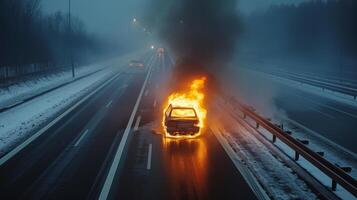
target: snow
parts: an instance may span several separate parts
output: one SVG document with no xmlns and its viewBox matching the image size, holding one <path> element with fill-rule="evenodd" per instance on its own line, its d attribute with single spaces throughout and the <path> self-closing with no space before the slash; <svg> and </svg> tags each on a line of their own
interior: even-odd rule
<svg viewBox="0 0 357 200">
<path fill-rule="evenodd" d="M 110 77 L 126 67 L 130 58 L 139 54 L 138 53 L 128 55 L 112 60 L 99 71 L 93 74 L 40 96 L 4 112 L 0 113 L 0 156 L 4 155 L 8 151 L 39 129 L 62 112 L 72 104 L 91 91 Z M 41 90 L 54 87 L 55 85 L 60 84 L 69 80 L 68 75 L 69 74 L 63 73 L 59 76 L 49 76 L 40 80 L 34 80 L 29 82 L 32 84 L 20 84 L 11 88 L 9 92 L 1 91 L 6 94 L 0 98 L 4 102 L 13 99 L 22 98 L 27 93 L 36 93 Z M 83 68 L 79 73 L 86 74 L 98 69 L 98 65 L 94 65 L 87 68 Z"/>
<path fill-rule="evenodd" d="M 331 162 L 337 164 L 341 166 L 348 166 L 353 168 L 351 169 L 357 169 L 357 158 L 355 154 L 343 148 L 317 133 L 311 133 L 313 131 L 296 123 L 289 119 L 290 123 L 284 124 L 284 130 L 291 131 L 295 138 L 304 139 L 308 139 L 310 143 L 309 142 L 309 147 L 316 152 L 321 151 L 325 152 L 324 157 Z M 306 170 L 326 187 L 331 187 L 331 179 L 317 168 L 310 163 L 301 156 L 297 163 Z M 294 156 L 295 152 L 291 148 L 281 141 L 278 138 L 274 145 L 287 155 Z M 335 194 L 342 199 L 354 199 L 353 195 L 339 185 Z M 268 140 L 271 140 L 272 136 L 270 132 L 263 128 L 259 128 L 259 133 L 263 136 Z M 245 121 L 253 127 L 255 126 L 255 121 L 249 118 L 248 117 Z M 351 176 L 355 178 L 357 177 L 357 172 L 354 170 L 352 170 Z M 239 140 L 243 140 L 240 137 Z M 261 148 L 260 146 L 257 147 Z"/>
<path fill-rule="evenodd" d="M 68 82 L 73 81 L 71 69 L 67 69 L 69 70 L 42 76 L 36 79 L 23 81 L 5 88 L 0 88 L 0 108 L 5 108 L 22 101 L 27 98 L 45 91 L 60 85 Z M 80 78 L 96 71 L 104 69 L 114 63 L 118 63 L 121 61 L 127 60 L 136 55 L 137 51 L 120 57 L 114 58 L 108 60 L 93 64 L 85 66 L 76 67 L 75 69 L 76 79 Z"/>
<path fill-rule="evenodd" d="M 258 181 L 273 199 L 317 199 L 316 195 L 313 193 L 303 180 L 298 177 L 294 171 L 290 168 L 264 144 L 261 142 L 251 133 L 235 119 L 228 114 L 229 112 L 226 106 L 218 102 L 214 109 L 215 115 L 213 120 L 210 126 L 213 131 L 221 130 L 218 133 L 223 135 L 238 156 L 254 175 Z"/>
<path fill-rule="evenodd" d="M 320 151 L 324 152 L 324 157 L 332 163 L 342 166 L 352 167 L 352 172 L 349 174 L 356 179 L 357 177 L 357 158 L 356 154 L 348 150 L 306 127 L 293 120 L 288 118 L 284 111 L 280 108 L 276 108 L 272 100 L 278 94 L 276 86 L 269 84 L 277 83 L 291 87 L 341 103 L 349 106 L 357 107 L 357 100 L 354 100 L 352 96 L 328 90 L 322 90 L 321 88 L 280 77 L 246 68 L 241 68 L 235 73 L 235 77 L 242 82 L 247 79 L 254 80 L 254 83 L 248 81 L 247 88 L 244 88 L 244 84 L 239 85 L 238 96 L 244 96 L 240 99 L 251 105 L 255 105 L 260 115 L 264 117 L 273 117 L 272 122 L 275 123 L 284 123 L 284 130 L 289 130 L 292 132 L 292 136 L 296 138 L 309 140 L 308 147 L 317 152 Z M 297 163 L 320 181 L 324 185 L 327 187 L 331 187 L 331 179 L 316 168 L 303 158 L 301 158 Z M 277 139 L 276 147 L 286 154 L 292 157 L 294 156 L 294 151 Z M 345 190 L 339 185 L 335 193 L 342 199 L 355 199 L 350 193 Z M 268 140 L 272 140 L 272 134 L 261 128 L 258 131 Z M 330 105 L 328 108 L 343 113 L 352 117 L 356 117 L 354 114 L 346 112 Z M 255 126 L 255 121 L 248 119 L 244 120 L 250 124 L 250 125 Z M 251 89 L 251 84 L 255 84 L 254 90 Z M 319 102 L 314 101 L 314 104 L 323 105 Z M 245 89 L 249 90 L 248 96 L 244 90 Z M 251 98 L 249 98 L 249 93 L 252 93 Z M 258 92 L 260 98 L 256 98 Z M 273 115 L 271 112 L 271 108 L 273 108 Z M 266 108 L 270 108 L 267 112 Z"/>
</svg>

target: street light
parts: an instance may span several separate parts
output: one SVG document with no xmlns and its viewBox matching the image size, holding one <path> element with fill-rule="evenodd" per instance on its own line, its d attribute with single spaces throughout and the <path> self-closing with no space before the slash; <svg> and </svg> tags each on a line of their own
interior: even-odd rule
<svg viewBox="0 0 357 200">
<path fill-rule="evenodd" d="M 137 21 L 137 19 L 135 18 L 133 18 L 133 23 L 136 23 Z"/>
<path fill-rule="evenodd" d="M 68 14 L 69 20 L 68 18 L 69 22 L 69 33 L 70 45 L 69 43 L 70 47 L 70 59 L 72 70 L 72 76 L 74 79 L 75 75 L 74 64 L 73 60 L 73 56 L 72 41 L 72 36 L 71 21 L 71 0 L 69 0 L 68 3 L 68 7 L 69 11 Z"/>
</svg>

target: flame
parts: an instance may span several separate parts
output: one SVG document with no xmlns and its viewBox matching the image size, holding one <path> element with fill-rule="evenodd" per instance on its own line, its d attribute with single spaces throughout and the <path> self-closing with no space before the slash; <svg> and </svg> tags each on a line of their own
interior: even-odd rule
<svg viewBox="0 0 357 200">
<path fill-rule="evenodd" d="M 206 77 L 201 77 L 203 78 L 193 80 L 190 85 L 189 90 L 185 92 L 176 92 L 171 94 L 168 98 L 167 102 L 164 107 L 163 112 L 163 125 L 165 128 L 164 124 L 164 120 L 165 112 L 167 108 L 170 104 L 174 107 L 186 107 L 195 109 L 197 116 L 199 120 L 198 126 L 200 127 L 200 132 L 194 137 L 199 136 L 204 125 L 206 117 L 207 111 L 204 107 L 204 101 L 205 95 L 203 91 L 205 85 Z M 176 111 L 178 112 L 174 114 L 180 117 L 187 117 L 192 116 L 192 110 L 178 110 Z M 166 137 L 170 135 L 165 131 L 166 133 Z"/>
</svg>

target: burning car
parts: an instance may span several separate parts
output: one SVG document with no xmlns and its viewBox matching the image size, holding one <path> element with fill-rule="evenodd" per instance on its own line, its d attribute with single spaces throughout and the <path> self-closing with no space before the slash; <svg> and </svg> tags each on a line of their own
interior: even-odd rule
<svg viewBox="0 0 357 200">
<path fill-rule="evenodd" d="M 167 133 L 171 135 L 171 136 L 184 135 L 189 135 L 193 136 L 198 133 L 199 133 L 200 129 L 199 124 L 199 120 L 196 111 L 193 107 L 175 107 L 170 104 L 165 113 L 165 124 Z"/>
<path fill-rule="evenodd" d="M 205 96 L 202 90 L 204 89 L 204 85 L 206 78 L 202 76 L 202 78 L 193 80 L 189 86 L 190 89 L 172 93 L 168 98 L 167 102 L 164 106 L 163 113 L 163 118 L 162 123 L 167 137 L 172 137 L 176 138 L 183 137 L 188 137 L 190 138 L 199 136 L 203 127 L 206 116 L 207 111 L 204 107 L 204 103 L 203 101 Z"/>
</svg>

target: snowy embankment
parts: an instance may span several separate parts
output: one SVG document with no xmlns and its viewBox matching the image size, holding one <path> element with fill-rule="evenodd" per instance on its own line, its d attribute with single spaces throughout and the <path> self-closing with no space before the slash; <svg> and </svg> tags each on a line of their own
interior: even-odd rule
<svg viewBox="0 0 357 200">
<path fill-rule="evenodd" d="M 252 172 L 257 180 L 272 199 L 278 199 L 282 200 L 289 199 L 317 199 L 316 195 L 315 195 L 306 183 L 279 157 L 268 147 L 258 139 L 247 129 L 238 122 L 235 118 L 230 115 L 231 108 L 228 108 L 223 101 L 217 101 L 215 109 L 214 123 L 210 123 L 210 127 L 212 131 L 217 132 L 223 136 L 228 142 L 236 154 L 238 159 Z"/>
<path fill-rule="evenodd" d="M 268 192 L 279 199 L 292 199 L 304 196 L 304 199 L 310 199 L 303 193 L 308 192 L 307 185 L 303 183 L 301 179 L 294 180 L 294 176 L 285 173 L 283 168 L 287 168 L 291 173 L 296 174 L 281 160 L 288 160 L 292 161 L 295 154 L 294 150 L 278 139 L 274 144 L 270 143 L 272 136 L 270 132 L 263 128 L 255 129 L 255 121 L 249 118 L 242 120 L 238 110 L 235 110 L 234 106 L 225 103 L 221 103 L 221 109 L 226 111 L 224 120 L 228 124 L 232 124 L 231 126 L 225 125 L 225 127 L 229 127 L 223 134 L 236 150 L 238 156 L 242 158 L 256 175 L 261 183 L 268 188 Z M 316 152 L 324 152 L 324 157 L 329 161 L 340 166 L 349 166 L 353 169 L 357 168 L 357 158 L 355 154 L 340 148 L 318 134 L 313 134 L 316 139 L 309 138 L 309 147 Z M 301 156 L 296 163 L 305 170 L 326 188 L 331 188 L 331 179 L 308 161 Z M 353 199 L 353 195 L 339 185 L 334 193 L 341 199 Z M 300 132 L 288 126 L 283 129 L 287 131 L 295 137 L 301 140 L 306 138 L 306 132 Z M 297 182 L 301 188 L 290 194 L 282 194 L 283 191 L 296 187 Z M 274 154 L 272 148 L 283 153 L 284 159 L 280 158 Z M 238 124 L 243 123 L 251 126 L 250 131 Z M 349 174 L 356 179 L 357 172 L 354 170 Z M 269 143 L 268 146 L 261 142 L 263 140 Z M 290 179 L 293 183 L 284 183 Z M 276 188 L 270 191 L 269 188 Z"/>
<path fill-rule="evenodd" d="M 309 147 L 318 152 L 324 152 L 324 156 L 330 161 L 340 166 L 345 166 L 352 167 L 351 175 L 357 179 L 357 158 L 357 154 L 347 149 L 325 137 L 321 134 L 314 131 L 300 123 L 290 118 L 285 114 L 283 110 L 277 110 L 277 114 L 272 115 L 268 112 L 258 109 L 257 112 L 259 112 L 261 116 L 270 118 L 275 123 L 279 124 L 284 123 L 285 130 L 290 130 L 294 136 L 294 137 L 310 141 Z M 261 79 L 268 79 L 272 81 L 272 82 L 276 81 L 280 84 L 287 85 L 291 87 L 310 92 L 310 93 L 339 102 L 343 105 L 348 105 L 357 106 L 357 101 L 350 98 L 344 98 L 343 99 L 344 95 L 338 96 L 330 94 L 330 92 L 326 91 L 312 89 L 314 86 L 303 85 L 281 78 L 252 70 L 240 70 L 240 73 L 248 76 L 249 77 L 255 77 Z M 247 102 L 242 102 L 248 105 L 254 105 L 257 103 Z M 266 100 L 273 97 L 267 97 L 268 98 L 261 101 L 270 101 Z M 272 89 L 271 93 L 278 93 Z M 271 104 L 266 107 L 273 106 L 273 103 L 269 103 Z M 262 82 L 267 86 L 268 82 Z M 274 86 L 268 86 L 272 88 L 277 88 Z"/>
<path fill-rule="evenodd" d="M 85 66 L 80 66 L 75 68 L 75 72 L 76 76 L 73 80 L 72 73 L 71 69 L 61 72 L 44 75 L 35 79 L 23 81 L 5 88 L 0 88 L 0 110 L 4 108 L 10 107 L 24 101 L 24 100 L 33 96 L 47 91 L 59 86 L 63 84 L 69 83 L 88 75 L 104 69 L 110 66 L 114 63 L 120 63 L 120 61 L 131 59 L 129 58 L 133 56 L 133 54 L 130 54 L 123 56 L 109 60 Z"/>
<path fill-rule="evenodd" d="M 61 87 L 42 95 L 4 112 L 0 113 L 0 157 L 38 130 L 62 112 L 72 104 L 103 83 L 115 74 L 124 69 L 131 58 L 139 56 L 136 53 L 137 56 L 129 55 L 107 62 L 103 69 L 95 73 Z M 2 102 L 4 102 L 9 99 L 14 99 L 23 97 L 23 94 L 35 94 L 41 90 L 48 88 L 54 87 L 58 84 L 68 81 L 68 74 L 63 73 L 63 76 L 49 76 L 37 82 L 37 80 L 33 80 L 31 84 L 15 86 L 11 90 L 5 97 L 1 96 Z M 94 64 L 93 67 L 83 68 L 83 74 L 87 74 L 94 70 L 95 71 L 99 70 Z M 14 88 L 19 88 L 18 91 Z"/>
</svg>

